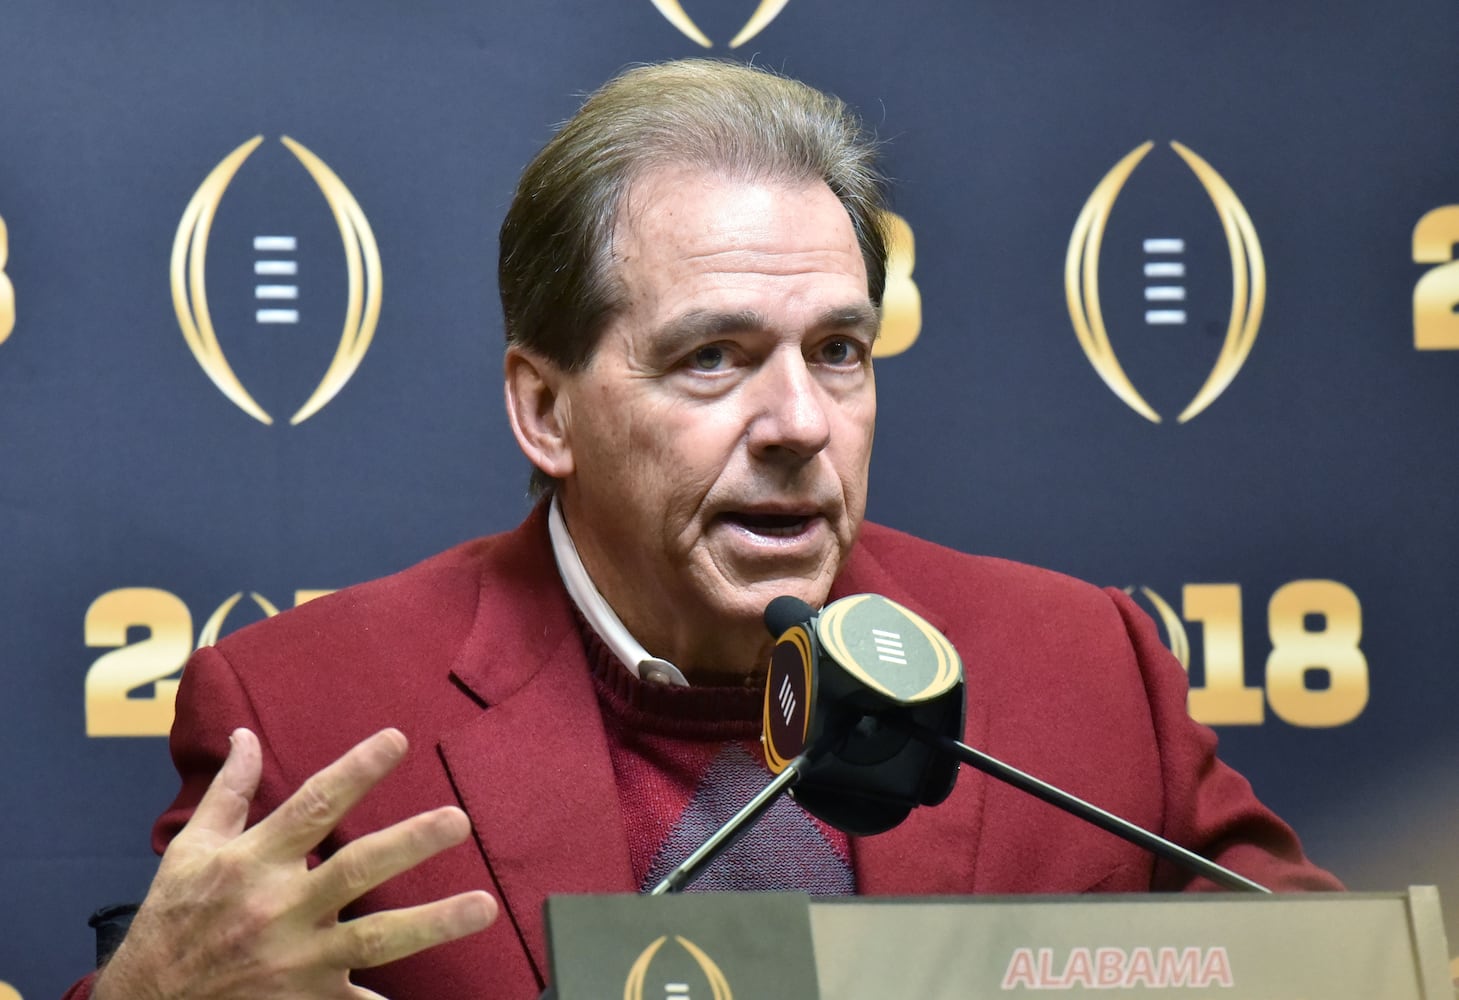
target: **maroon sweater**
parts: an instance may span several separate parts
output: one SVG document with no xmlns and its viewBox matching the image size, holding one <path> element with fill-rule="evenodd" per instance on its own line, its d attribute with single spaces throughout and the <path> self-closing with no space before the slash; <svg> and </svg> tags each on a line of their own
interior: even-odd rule
<svg viewBox="0 0 1459 1000">
<path fill-rule="evenodd" d="M 587 655 L 603 715 L 612 765 L 626 830 L 634 878 L 640 892 L 652 889 L 772 779 L 760 746 L 763 692 L 743 687 L 685 687 L 643 682 L 634 677 L 586 625 L 581 623 Z M 687 887 L 691 891 L 795 890 L 821 896 L 853 894 L 856 889 L 847 836 L 806 813 L 787 796 L 782 796 L 732 846 L 706 866 Z"/>
</svg>

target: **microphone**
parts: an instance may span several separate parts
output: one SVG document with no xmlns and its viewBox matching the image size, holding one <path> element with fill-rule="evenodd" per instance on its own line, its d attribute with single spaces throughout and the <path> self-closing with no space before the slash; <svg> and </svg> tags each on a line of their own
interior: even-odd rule
<svg viewBox="0 0 1459 1000">
<path fill-rule="evenodd" d="M 877 833 L 897 825 L 917 804 L 936 805 L 951 793 L 959 760 L 1226 888 L 1265 894 L 1271 890 L 1195 853 L 961 742 L 964 708 L 961 659 L 946 638 L 917 614 L 881 596 L 863 594 L 838 600 L 819 613 L 794 597 L 777 597 L 765 611 L 766 626 L 777 636 L 766 690 L 764 744 L 767 762 L 776 774 L 793 765 L 805 771 L 789 792 L 807 811 L 850 834 Z"/>
<path fill-rule="evenodd" d="M 879 595 L 863 594 L 837 600 L 818 614 L 804 602 L 788 596 L 772 600 L 765 613 L 766 627 L 777 637 L 767 680 L 762 739 L 770 771 L 779 775 L 797 757 L 806 757 L 804 773 L 788 792 L 807 812 L 850 834 L 871 835 L 896 827 L 916 806 L 938 804 L 952 792 L 959 762 L 917 739 L 903 723 L 952 738 L 962 734 L 965 705 L 961 659 L 949 641 L 926 621 L 908 609 Z"/>
<path fill-rule="evenodd" d="M 790 595 L 774 599 L 765 611 L 765 623 L 776 639 L 767 679 L 762 742 L 774 780 L 652 890 L 653 895 L 679 890 L 761 816 L 781 793 L 786 791 L 809 812 L 845 832 L 865 836 L 893 828 L 918 805 L 937 805 L 951 793 L 960 761 L 1228 889 L 1269 894 L 1268 888 L 962 742 L 965 707 L 962 662 L 950 642 L 920 616 L 887 598 L 864 593 L 838 600 L 819 612 Z"/>
<path fill-rule="evenodd" d="M 916 805 L 940 803 L 951 791 L 959 764 L 898 730 L 880 725 L 879 714 L 895 708 L 936 732 L 961 735 L 964 706 L 961 661 L 947 639 L 911 611 L 876 595 L 860 595 L 835 602 L 819 615 L 801 599 L 785 595 L 770 602 L 763 620 L 777 639 L 767 679 L 762 740 L 774 779 L 651 890 L 651 896 L 680 890 L 763 814 L 786 791 L 809 812 L 835 827 L 856 834 L 880 833 L 900 823 Z M 875 656 L 876 668 L 861 666 L 858 657 Z M 826 641 L 810 623 L 824 622 Z M 820 654 L 827 640 L 835 655 Z"/>
<path fill-rule="evenodd" d="M 778 640 L 782 636 L 794 626 L 811 620 L 816 614 L 814 608 L 806 602 L 791 595 L 783 595 L 772 600 L 767 606 L 763 615 L 763 619 L 769 633 Z"/>
</svg>

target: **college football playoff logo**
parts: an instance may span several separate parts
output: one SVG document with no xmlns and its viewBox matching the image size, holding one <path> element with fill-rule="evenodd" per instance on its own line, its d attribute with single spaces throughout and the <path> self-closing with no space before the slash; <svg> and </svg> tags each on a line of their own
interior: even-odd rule
<svg viewBox="0 0 1459 1000">
<path fill-rule="evenodd" d="M 668 940 L 667 936 L 661 935 L 645 948 L 634 961 L 625 982 L 622 1000 L 644 1000 L 651 996 L 664 996 L 688 998 L 703 993 L 698 990 L 691 990 L 682 969 L 673 969 L 672 981 L 660 986 L 651 994 L 647 989 L 648 981 L 660 978 L 650 974 L 665 959 L 659 952 Z M 674 939 L 704 981 L 698 985 L 707 986 L 712 1000 L 733 1000 L 733 995 L 726 977 L 713 959 L 692 941 L 676 934 Z M 657 955 L 660 963 L 654 963 Z"/>
<path fill-rule="evenodd" d="M 15 303 L 13 286 L 4 270 L 8 260 L 8 234 L 4 219 L 0 217 L 0 343 L 4 342 L 13 331 L 15 320 Z"/>
<path fill-rule="evenodd" d="M 234 608 L 244 596 L 242 592 L 236 592 L 217 608 L 205 623 L 197 639 L 197 648 L 215 645 L 218 641 L 225 621 Z M 250 592 L 249 596 L 266 617 L 276 616 L 280 611 L 272 602 L 257 592 Z"/>
<path fill-rule="evenodd" d="M 1154 609 L 1165 632 L 1167 647 L 1186 670 L 1190 671 L 1191 657 L 1189 635 L 1181 618 L 1170 604 L 1159 594 L 1150 588 L 1142 586 L 1138 590 Z M 1134 585 L 1123 588 L 1125 593 L 1133 597 L 1136 591 Z"/>
<path fill-rule="evenodd" d="M 267 425 L 274 419 L 242 384 L 224 353 L 209 309 L 206 262 L 210 234 L 223 196 L 240 168 L 264 140 L 259 134 L 233 150 L 209 173 L 190 201 L 178 225 L 171 258 L 170 278 L 174 308 L 186 343 L 205 373 L 225 396 L 247 414 Z M 377 244 L 364 213 L 344 183 L 322 160 L 301 144 L 284 135 L 280 141 L 308 173 L 324 197 L 343 244 L 346 288 L 343 322 L 337 349 L 318 385 L 288 421 L 299 425 L 327 405 L 349 381 L 369 348 L 378 321 L 381 304 L 381 265 Z M 263 327 L 299 323 L 296 238 L 288 235 L 258 235 L 253 238 L 256 311 L 255 322 Z"/>
<path fill-rule="evenodd" d="M 1233 381 L 1249 355 L 1258 332 L 1266 299 L 1265 264 L 1256 231 L 1243 205 L 1223 178 L 1201 157 L 1177 141 L 1169 144 L 1197 179 L 1215 207 L 1230 266 L 1230 306 L 1220 351 L 1204 382 L 1176 419 L 1180 423 L 1188 422 L 1212 404 Z M 1161 423 L 1161 416 L 1135 386 L 1116 355 L 1105 320 L 1100 291 L 1101 250 L 1114 204 L 1132 173 L 1156 144 L 1146 141 L 1122 158 L 1095 187 L 1080 213 L 1069 242 L 1065 266 L 1065 296 L 1076 336 L 1087 358 L 1112 392 L 1133 410 L 1152 422 Z M 1143 239 L 1144 321 L 1151 328 L 1175 328 L 1187 322 L 1186 240 L 1165 235 Z"/>
<path fill-rule="evenodd" d="M 728 48 L 736 48 L 754 38 L 779 15 L 790 0 L 762 0 L 749 19 L 728 44 Z M 685 11 L 679 0 L 653 0 L 654 5 L 669 22 L 688 38 L 705 48 L 712 48 L 714 43 L 695 23 Z"/>
</svg>

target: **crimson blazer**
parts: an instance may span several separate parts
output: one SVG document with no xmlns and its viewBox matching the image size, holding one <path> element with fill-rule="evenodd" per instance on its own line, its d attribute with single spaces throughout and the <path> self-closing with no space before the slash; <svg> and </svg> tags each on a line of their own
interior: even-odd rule
<svg viewBox="0 0 1459 1000">
<path fill-rule="evenodd" d="M 551 554 L 543 505 L 514 531 L 464 544 L 399 574 L 338 592 L 236 633 L 191 658 L 179 691 L 171 745 L 182 789 L 153 832 L 160 851 L 185 821 L 225 756 L 230 730 L 247 725 L 261 737 L 265 769 L 252 820 L 273 809 L 304 780 L 368 734 L 395 725 L 412 741 L 406 761 L 351 813 L 319 851 L 325 857 L 344 842 L 427 809 L 456 802 L 470 815 L 475 837 L 365 896 L 355 911 L 412 905 L 469 888 L 486 888 L 500 900 L 502 916 L 486 932 L 354 977 L 392 1000 L 451 997 L 536 998 L 548 971 L 541 906 L 550 893 L 636 891 L 607 742 L 576 619 Z M 963 554 L 867 523 L 832 596 L 875 591 L 914 609 L 949 637 L 966 663 L 968 742 L 1277 889 L 1340 888 L 1332 877 L 1305 860 L 1290 829 L 1257 801 L 1246 781 L 1215 758 L 1216 736 L 1187 717 L 1185 672 L 1160 643 L 1153 625 L 1124 595 L 1016 563 Z M 1190 887 L 1188 876 L 1111 836 L 965 768 L 950 799 L 937 808 L 922 808 L 892 832 L 849 841 L 859 893 L 882 895 L 1174 890 Z"/>
</svg>

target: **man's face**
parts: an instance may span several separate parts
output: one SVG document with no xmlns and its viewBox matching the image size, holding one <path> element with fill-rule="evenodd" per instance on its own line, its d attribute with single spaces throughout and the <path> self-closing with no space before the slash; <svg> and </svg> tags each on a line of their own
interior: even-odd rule
<svg viewBox="0 0 1459 1000">
<path fill-rule="evenodd" d="M 876 405 L 871 352 L 879 321 L 868 296 L 865 266 L 847 213 L 824 183 L 739 182 L 691 169 L 651 172 L 632 186 L 620 216 L 613 254 L 626 306 L 604 332 L 588 369 L 564 376 L 557 402 L 571 467 L 559 488 L 565 519 L 586 567 L 606 599 L 651 654 L 673 660 L 693 678 L 722 680 L 758 671 L 768 639 L 760 620 L 767 602 L 788 593 L 819 607 L 844 562 L 864 513 Z"/>
</svg>

